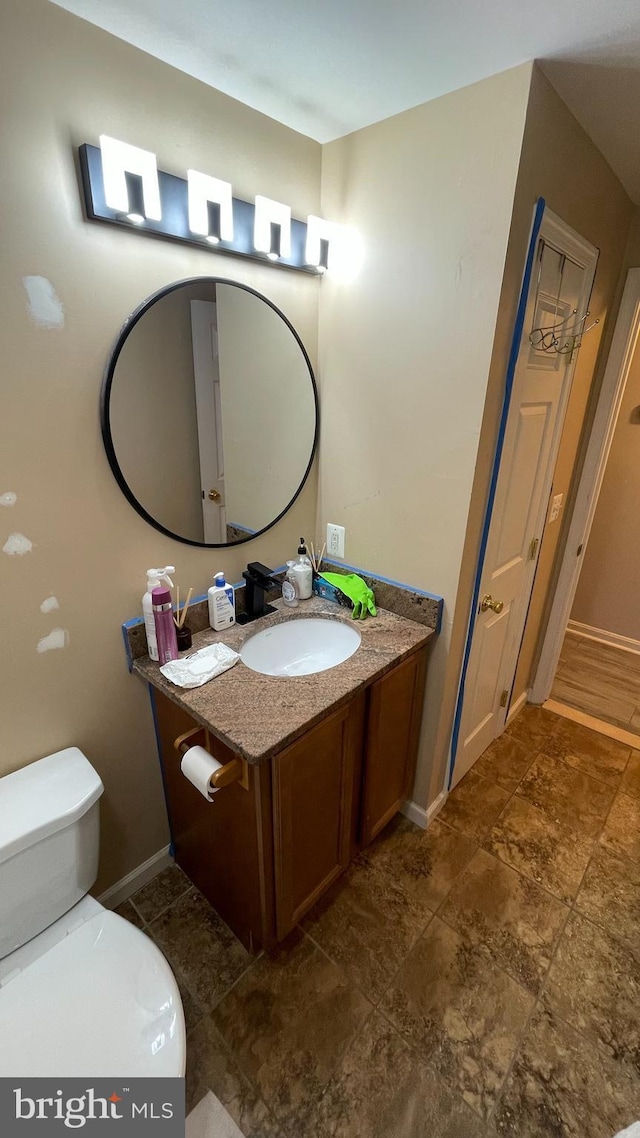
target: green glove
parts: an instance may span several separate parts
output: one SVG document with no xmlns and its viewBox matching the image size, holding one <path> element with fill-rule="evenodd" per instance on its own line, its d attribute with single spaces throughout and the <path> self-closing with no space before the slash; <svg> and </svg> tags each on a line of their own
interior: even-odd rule
<svg viewBox="0 0 640 1138">
<path fill-rule="evenodd" d="M 364 619 L 369 612 L 374 617 L 377 613 L 374 594 L 361 577 L 354 573 L 348 574 L 328 573 L 324 572 L 320 575 L 352 601 L 354 607 L 352 613 L 353 619 Z"/>
</svg>

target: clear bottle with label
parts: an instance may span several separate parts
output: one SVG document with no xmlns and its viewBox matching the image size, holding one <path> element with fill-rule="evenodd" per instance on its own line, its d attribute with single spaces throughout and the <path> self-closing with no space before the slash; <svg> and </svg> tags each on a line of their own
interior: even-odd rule
<svg viewBox="0 0 640 1138">
<path fill-rule="evenodd" d="M 218 632 L 234 625 L 236 620 L 235 611 L 235 596 L 233 586 L 226 583 L 224 573 L 218 571 L 214 577 L 214 585 L 208 591 L 209 626 Z"/>
<path fill-rule="evenodd" d="M 284 604 L 288 607 L 298 607 L 298 598 L 296 588 L 295 575 L 293 572 L 295 563 L 292 559 L 287 562 L 287 569 L 282 586 L 282 596 Z"/>
<path fill-rule="evenodd" d="M 142 599 L 142 606 L 148 650 L 149 659 L 158 662 L 159 656 L 151 591 L 165 582 L 169 587 L 173 587 L 173 583 L 169 575 L 175 573 L 175 566 L 167 566 L 163 568 L 147 570 L 147 590 Z"/>
<path fill-rule="evenodd" d="M 313 571 L 310 559 L 307 554 L 305 539 L 301 536 L 298 551 L 298 557 L 291 570 L 291 579 L 294 581 L 297 595 L 300 600 L 310 599 L 312 595 L 313 577 Z"/>
</svg>

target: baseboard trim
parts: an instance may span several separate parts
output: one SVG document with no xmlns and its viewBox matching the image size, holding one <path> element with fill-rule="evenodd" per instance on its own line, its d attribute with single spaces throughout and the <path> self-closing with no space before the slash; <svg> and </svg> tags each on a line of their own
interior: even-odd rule
<svg viewBox="0 0 640 1138">
<path fill-rule="evenodd" d="M 575 635 L 616 647 L 635 654 L 640 654 L 640 640 L 630 638 L 611 632 L 574 621 L 569 619 L 567 626 L 567 631 Z"/>
<path fill-rule="evenodd" d="M 412 800 L 406 800 L 401 809 L 401 813 L 410 820 L 423 829 L 427 829 L 429 825 L 443 807 L 447 798 L 447 791 L 443 790 L 429 807 L 425 809 Z"/>
<path fill-rule="evenodd" d="M 146 884 L 162 870 L 172 864 L 173 860 L 170 854 L 170 847 L 167 845 L 104 892 L 97 898 L 98 902 L 108 909 L 114 909 L 139 889 Z"/>
<path fill-rule="evenodd" d="M 505 726 L 509 725 L 511 721 L 512 721 L 527 702 L 529 694 L 529 690 L 525 690 L 512 705 L 509 709 L 505 722 Z"/>
</svg>

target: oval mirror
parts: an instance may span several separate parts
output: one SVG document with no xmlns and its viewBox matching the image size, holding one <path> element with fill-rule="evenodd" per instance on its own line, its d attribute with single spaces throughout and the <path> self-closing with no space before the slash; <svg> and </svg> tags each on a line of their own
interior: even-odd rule
<svg viewBox="0 0 640 1138">
<path fill-rule="evenodd" d="M 229 280 L 205 277 L 176 282 L 148 298 L 126 321 L 108 363 L 101 393 L 101 427 L 110 466 L 125 496 L 145 520 L 166 534 L 188 544 L 221 547 L 249 540 L 274 525 L 297 498 L 309 472 L 316 448 L 318 428 L 317 389 L 310 360 L 293 326 L 273 303 L 250 288 Z"/>
</svg>

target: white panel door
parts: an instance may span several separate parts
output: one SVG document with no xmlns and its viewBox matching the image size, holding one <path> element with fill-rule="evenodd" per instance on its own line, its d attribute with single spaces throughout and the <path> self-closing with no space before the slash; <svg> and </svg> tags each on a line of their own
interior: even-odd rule
<svg viewBox="0 0 640 1138">
<path fill-rule="evenodd" d="M 453 777 L 454 786 L 503 729 L 531 593 L 546 514 L 555 459 L 577 352 L 562 354 L 532 346 L 528 338 L 533 327 L 549 328 L 566 319 L 565 329 L 572 329 L 585 309 L 594 269 L 578 265 L 541 238 L 538 246 L 514 382 L 480 588 L 468 666 Z"/>
<path fill-rule="evenodd" d="M 204 542 L 208 543 L 221 544 L 226 542 L 226 524 L 224 466 L 217 322 L 217 307 L 215 302 L 192 300 L 190 304 L 191 316 L 195 390 L 202 501 Z"/>
</svg>

